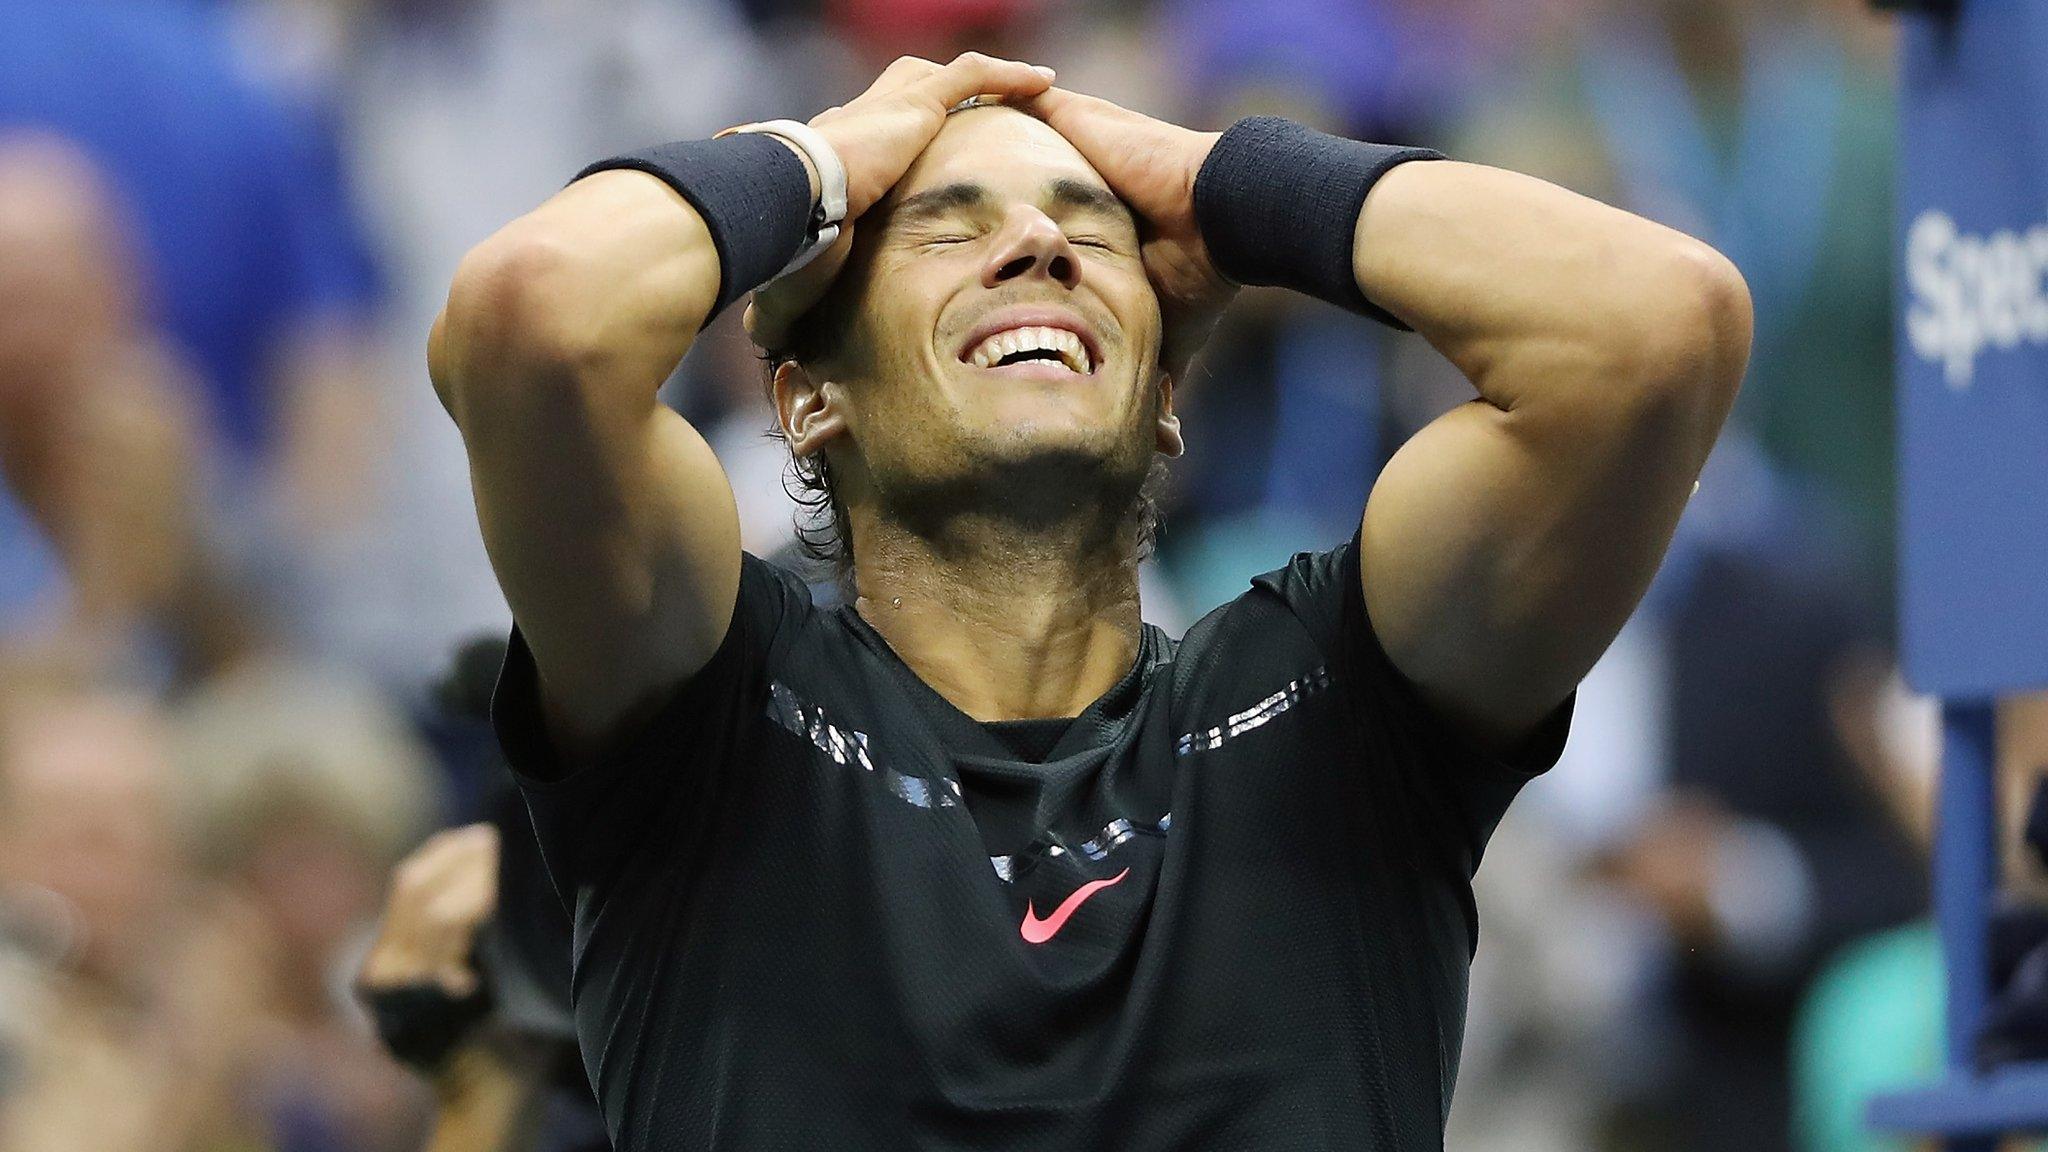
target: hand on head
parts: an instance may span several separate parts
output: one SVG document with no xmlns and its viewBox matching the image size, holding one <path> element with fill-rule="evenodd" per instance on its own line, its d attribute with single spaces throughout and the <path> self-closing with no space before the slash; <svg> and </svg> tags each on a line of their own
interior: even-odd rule
<svg viewBox="0 0 2048 1152">
<path fill-rule="evenodd" d="M 1052 87 L 1051 70 L 969 53 L 944 66 L 910 56 L 897 60 L 854 102 L 825 111 L 810 122 L 834 147 L 848 171 L 848 217 L 836 244 L 803 269 L 758 291 L 746 313 L 746 328 L 757 345 L 775 350 L 785 345 L 790 324 L 819 302 L 845 265 L 858 217 L 883 199 L 937 135 L 948 115 L 965 100 L 999 99 L 1046 122 L 1074 145 L 1141 221 L 1145 270 L 1159 295 L 1167 327 L 1161 362 L 1176 376 L 1185 366 L 1236 289 L 1212 267 L 1195 219 L 1193 192 L 1195 177 L 1219 134 L 1196 132 L 1124 109 L 1107 101 Z"/>
<path fill-rule="evenodd" d="M 830 143 L 847 169 L 847 220 L 835 245 L 800 271 L 757 292 L 745 315 L 748 332 L 758 345 L 775 349 L 786 339 L 788 325 L 820 300 L 845 262 L 857 219 L 885 196 L 942 128 L 951 109 L 979 95 L 1021 100 L 1045 91 L 1052 82 L 1051 70 L 968 52 L 945 66 L 915 57 L 902 57 L 889 66 L 867 90 L 846 105 L 830 108 L 809 122 Z"/>
<path fill-rule="evenodd" d="M 1140 220 L 1143 266 L 1159 296 L 1166 330 L 1161 358 L 1169 373 L 1179 376 L 1237 289 L 1213 267 L 1195 215 L 1194 189 L 1197 174 L 1220 134 L 1195 131 L 1149 117 L 1101 99 L 1057 88 L 1051 88 L 1018 106 L 1045 121 L 1071 143 Z"/>
</svg>

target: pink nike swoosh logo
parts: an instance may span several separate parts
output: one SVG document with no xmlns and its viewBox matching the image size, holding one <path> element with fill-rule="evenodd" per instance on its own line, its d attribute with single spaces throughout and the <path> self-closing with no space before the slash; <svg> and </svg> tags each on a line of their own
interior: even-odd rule
<svg viewBox="0 0 2048 1152">
<path fill-rule="evenodd" d="M 1083 902 L 1102 889 L 1115 885 L 1127 876 L 1130 869 L 1127 867 L 1113 878 L 1091 881 L 1078 888 L 1058 906 L 1050 916 L 1042 920 L 1037 917 L 1033 906 L 1028 899 L 1026 915 L 1020 927 L 1020 934 L 1025 941 L 1032 944 L 1046 943 L 1057 933 Z"/>
</svg>

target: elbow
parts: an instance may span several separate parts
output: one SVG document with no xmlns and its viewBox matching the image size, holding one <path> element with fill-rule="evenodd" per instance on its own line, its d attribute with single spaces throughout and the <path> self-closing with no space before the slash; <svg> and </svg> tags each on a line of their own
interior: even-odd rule
<svg viewBox="0 0 2048 1152">
<path fill-rule="evenodd" d="M 1732 407 L 1747 369 L 1753 329 L 1753 305 L 1745 278 L 1730 260 L 1706 244 L 1685 238 L 1659 259 L 1646 290 L 1636 297 L 1637 323 L 1623 327 L 1640 335 L 1630 361 L 1632 379 L 1657 410 L 1687 414 L 1709 446 Z"/>
<path fill-rule="evenodd" d="M 441 402 L 460 426 L 479 386 L 498 393 L 527 386 L 556 386 L 583 376 L 603 344 L 597 330 L 573 305 L 585 295 L 575 286 L 581 275 L 575 255 L 553 238 L 515 223 L 477 245 L 459 263 L 447 301 L 429 336 L 429 373 Z"/>
<path fill-rule="evenodd" d="M 1700 392 L 1731 405 L 1746 371 L 1753 330 L 1753 306 L 1746 280 L 1732 262 L 1711 247 L 1689 239 L 1677 246 L 1660 271 L 1657 290 L 1650 294 L 1658 336 L 1649 342 L 1651 354 L 1645 358 L 1649 383 Z"/>
</svg>

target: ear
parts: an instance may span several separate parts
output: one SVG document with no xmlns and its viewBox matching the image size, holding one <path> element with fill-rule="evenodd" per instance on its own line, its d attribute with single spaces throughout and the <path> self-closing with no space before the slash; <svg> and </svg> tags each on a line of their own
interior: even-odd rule
<svg viewBox="0 0 2048 1152">
<path fill-rule="evenodd" d="M 814 380 L 808 370 L 794 361 L 782 363 L 776 370 L 772 388 L 779 426 L 793 453 L 799 456 L 809 456 L 823 450 L 827 444 L 846 434 L 847 426 L 842 390 L 828 381 Z"/>
<path fill-rule="evenodd" d="M 1171 458 L 1177 458 L 1184 454 L 1185 446 L 1179 418 L 1175 413 L 1173 404 L 1175 384 L 1174 377 L 1163 370 L 1159 376 L 1159 404 L 1156 422 L 1156 451 Z"/>
</svg>

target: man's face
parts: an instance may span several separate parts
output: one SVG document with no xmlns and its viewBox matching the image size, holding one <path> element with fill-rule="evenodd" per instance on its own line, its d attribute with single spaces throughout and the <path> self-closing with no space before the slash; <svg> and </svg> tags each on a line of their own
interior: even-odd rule
<svg viewBox="0 0 2048 1152">
<path fill-rule="evenodd" d="M 17 423 L 45 416 L 81 363 L 120 337 L 135 288 L 120 251 L 121 228 L 91 167 L 68 146 L 39 138 L 0 137 L 0 411 Z"/>
<path fill-rule="evenodd" d="M 148 934 L 171 892 L 178 864 L 164 787 L 170 768 L 161 732 L 144 706 L 117 700 L 44 701 L 10 719 L 10 739 L 0 753 L 0 881 L 54 892 L 65 898 L 83 919 L 89 966 L 119 964 Z"/>
<path fill-rule="evenodd" d="M 1134 499 L 1155 451 L 1178 452 L 1178 430 L 1171 413 L 1171 384 L 1160 371 L 1161 312 L 1141 264 L 1133 216 L 1074 148 L 1045 124 L 1013 109 L 989 108 L 957 112 L 883 203 L 857 221 L 854 250 L 828 305 L 844 316 L 844 337 L 829 354 L 804 367 L 842 409 L 846 435 L 827 445 L 849 503 L 871 502 L 891 516 L 943 513 L 942 505 L 988 507 L 991 496 L 1017 516 L 1055 516 L 1089 494 L 1126 503 Z"/>
</svg>

